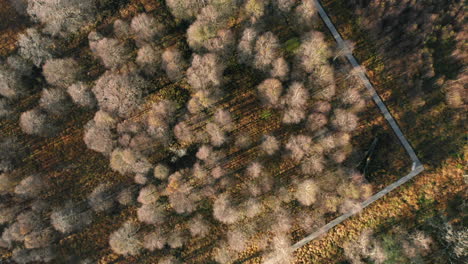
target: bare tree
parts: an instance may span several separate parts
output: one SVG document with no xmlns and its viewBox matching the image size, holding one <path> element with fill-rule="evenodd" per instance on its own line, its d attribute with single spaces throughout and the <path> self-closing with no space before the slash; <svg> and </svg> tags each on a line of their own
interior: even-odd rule
<svg viewBox="0 0 468 264">
<path fill-rule="evenodd" d="M 166 49 L 165 49 L 162 55 L 162 67 L 165 71 L 169 79 L 173 81 L 176 81 L 183 77 L 183 72 L 186 66 L 186 62 L 184 60 L 180 51 L 174 47 L 170 47 Z"/>
<path fill-rule="evenodd" d="M 135 195 L 131 188 L 126 188 L 119 192 L 119 193 L 117 196 L 117 201 L 122 205 L 128 206 L 133 204 L 135 199 Z"/>
<path fill-rule="evenodd" d="M 35 0 L 33 1 L 29 0 L 27 11 L 33 20 L 43 23 L 45 26 L 44 30 L 53 35 L 65 36 L 78 30 L 87 23 L 92 21 L 96 14 L 96 2 L 92 0 Z"/>
<path fill-rule="evenodd" d="M 21 264 L 33 262 L 43 262 L 47 263 L 52 261 L 56 257 L 56 253 L 54 251 L 52 247 L 48 246 L 48 247 L 32 249 L 27 249 L 17 248 L 13 250 L 12 255 L 12 259 L 17 263 Z"/>
<path fill-rule="evenodd" d="M 97 80 L 96 84 L 92 89 L 96 97 L 100 109 L 110 113 L 114 113 L 124 118 L 130 116 L 142 101 L 143 94 L 148 85 L 148 84 L 143 78 L 138 75 L 133 73 L 129 73 L 121 75 L 111 72 L 106 72 Z"/>
<path fill-rule="evenodd" d="M 39 175 L 34 175 L 24 178 L 15 188 L 15 194 L 26 197 L 33 198 L 34 198 L 43 191 L 47 185 L 44 179 Z"/>
<path fill-rule="evenodd" d="M 303 31 L 312 28 L 313 26 L 317 21 L 316 16 L 317 18 L 317 10 L 315 4 L 312 0 L 303 0 L 300 5 L 296 7 L 294 15 L 293 15 L 295 19 L 295 26 L 299 27 L 299 29 Z"/>
<path fill-rule="evenodd" d="M 21 114 L 20 119 L 20 126 L 23 132 L 27 134 L 41 136 L 46 137 L 54 135 L 58 131 L 55 122 L 43 111 L 37 108 L 30 110 L 25 112 Z"/>
<path fill-rule="evenodd" d="M 153 251 L 157 249 L 163 249 L 166 243 L 167 239 L 165 234 L 158 229 L 156 229 L 156 230 L 144 236 L 143 241 L 143 246 L 147 249 L 151 251 Z"/>
<path fill-rule="evenodd" d="M 31 76 L 33 69 L 33 63 L 25 59 L 20 56 L 15 54 L 16 55 L 12 55 L 8 56 L 6 62 L 11 69 L 22 76 L 26 76 L 27 77 Z"/>
<path fill-rule="evenodd" d="M 332 118 L 331 123 L 335 129 L 340 130 L 338 131 L 350 132 L 356 129 L 356 128 L 358 124 L 358 119 L 356 115 L 345 110 L 341 109 L 336 109 Z"/>
<path fill-rule="evenodd" d="M 257 39 L 258 33 L 253 27 L 250 27 L 243 30 L 242 36 L 237 47 L 238 54 L 237 55 L 239 62 L 244 63 L 252 63 L 254 56 L 254 47 L 256 39 Z"/>
<path fill-rule="evenodd" d="M 140 173 L 144 174 L 148 173 L 151 168 L 151 165 L 146 158 L 141 154 L 128 149 L 115 148 L 112 152 L 110 158 L 110 165 L 113 170 L 117 171 L 122 174 L 132 173 Z"/>
<path fill-rule="evenodd" d="M 317 131 L 322 128 L 328 123 L 328 119 L 324 114 L 318 113 L 313 113 L 308 116 L 307 121 L 306 127 L 310 130 L 309 131 L 313 132 Z"/>
<path fill-rule="evenodd" d="M 0 120 L 1 118 L 5 118 L 8 116 L 13 113 L 12 105 L 9 100 L 8 100 L 5 98 L 0 98 Z M 0 167 L 0 171 L 2 170 Z"/>
<path fill-rule="evenodd" d="M 283 98 L 283 101 L 286 107 L 286 109 L 283 115 L 283 123 L 290 124 L 296 124 L 302 121 L 305 117 L 305 110 L 306 110 L 309 97 L 309 93 L 302 83 L 295 82 L 290 85 L 288 90 L 286 94 Z"/>
<path fill-rule="evenodd" d="M 265 80 L 257 86 L 258 94 L 263 103 L 271 107 L 278 107 L 280 103 L 280 97 L 282 93 L 283 89 L 281 82 L 278 79 L 272 78 Z"/>
<path fill-rule="evenodd" d="M 331 56 L 331 52 L 327 44 L 324 39 L 324 35 L 322 33 L 315 31 L 311 31 L 304 36 L 300 47 L 297 56 L 300 61 L 302 66 L 305 71 L 310 73 L 324 65 L 328 64 L 327 59 Z"/>
<path fill-rule="evenodd" d="M 297 188 L 295 193 L 295 197 L 302 205 L 309 206 L 316 202 L 316 197 L 319 190 L 317 184 L 312 180 L 306 180 L 297 185 Z"/>
<path fill-rule="evenodd" d="M 109 244 L 111 248 L 115 253 L 123 255 L 137 255 L 141 251 L 142 247 L 140 242 L 138 233 L 139 227 L 138 225 L 132 222 L 128 221 L 128 222 L 124 223 L 120 228 L 112 233 L 109 238 Z"/>
<path fill-rule="evenodd" d="M 310 137 L 303 135 L 292 135 L 289 139 L 285 146 L 286 149 L 289 153 L 290 157 L 296 161 L 301 161 L 305 156 L 307 154 L 310 152 L 312 145 L 312 140 Z"/>
<path fill-rule="evenodd" d="M 294 6 L 295 2 L 294 0 L 274 0 L 273 3 L 283 12 L 289 12 L 293 6 Z"/>
<path fill-rule="evenodd" d="M 27 148 L 22 144 L 14 137 L 2 137 L 0 140 L 0 172 L 9 172 L 15 169 L 19 165 L 20 165 L 22 160 L 25 156 Z"/>
<path fill-rule="evenodd" d="M 110 154 L 116 146 L 116 137 L 115 133 L 110 129 L 113 127 L 106 126 L 102 124 L 101 125 L 94 120 L 90 120 L 84 127 L 85 132 L 84 133 L 84 141 L 87 147 L 92 150 L 102 153 L 106 154 Z"/>
<path fill-rule="evenodd" d="M 47 82 L 52 85 L 58 87 L 65 88 L 76 82 L 80 77 L 82 70 L 79 64 L 72 58 L 67 58 L 63 59 L 48 59 L 42 67 L 43 69 L 43 74 Z"/>
<path fill-rule="evenodd" d="M 246 248 L 248 240 L 248 237 L 242 231 L 238 229 L 236 229 L 228 231 L 227 236 L 227 241 L 230 248 L 231 249 L 237 252 L 241 252 Z"/>
<path fill-rule="evenodd" d="M 217 55 L 210 53 L 209 54 L 201 55 L 195 54 L 192 61 L 192 66 L 187 70 L 187 74 L 188 82 L 194 89 L 208 89 L 213 87 L 217 87 L 221 85 L 224 68 L 224 66 L 220 60 Z"/>
<path fill-rule="evenodd" d="M 200 10 L 202 8 L 209 3 L 205 0 L 166 0 L 166 4 L 169 8 L 173 16 L 178 19 L 185 20 L 190 20 L 194 19 Z"/>
<path fill-rule="evenodd" d="M 277 139 L 273 136 L 269 135 L 265 135 L 267 136 L 264 136 L 263 141 L 261 145 L 262 150 L 269 155 L 273 155 L 274 154 L 279 150 L 280 144 Z"/>
<path fill-rule="evenodd" d="M 162 60 L 161 58 L 162 54 L 161 50 L 149 44 L 143 46 L 138 50 L 137 55 L 136 62 L 143 70 L 143 71 L 149 75 L 155 73 L 160 69 Z"/>
<path fill-rule="evenodd" d="M 15 99 L 26 94 L 27 92 L 27 86 L 19 74 L 15 71 L 5 66 L 0 65 L 0 95 L 1 95 L 10 99 Z"/>
<path fill-rule="evenodd" d="M 188 144 L 192 143 L 195 139 L 194 132 L 185 121 L 182 121 L 175 125 L 173 130 L 174 134 L 174 136 L 178 139 L 179 143 L 184 144 Z"/>
<path fill-rule="evenodd" d="M 51 115 L 62 116 L 66 115 L 70 111 L 71 105 L 70 99 L 67 94 L 63 89 L 55 88 L 50 88 L 48 89 L 43 89 L 39 102 L 39 106 Z"/>
<path fill-rule="evenodd" d="M 220 196 L 219 194 L 213 205 L 213 215 L 215 219 L 223 223 L 228 224 L 232 224 L 238 221 L 240 217 L 239 211 L 232 207 L 231 203 L 227 194 L 221 194 Z"/>
<path fill-rule="evenodd" d="M 158 179 L 163 180 L 167 179 L 167 176 L 168 178 L 170 172 L 168 167 L 165 165 L 161 163 L 160 163 L 156 165 L 154 169 L 154 177 Z"/>
<path fill-rule="evenodd" d="M 62 233 L 67 233 L 74 232 L 80 230 L 88 225 L 92 222 L 92 216 L 91 211 L 87 210 L 82 206 L 73 203 L 69 201 L 65 203 L 63 207 L 55 210 L 50 214 L 51 222 L 52 226 L 58 231 Z"/>
<path fill-rule="evenodd" d="M 114 207 L 115 203 L 113 195 L 113 191 L 114 191 L 111 185 L 107 183 L 100 183 L 88 196 L 88 202 L 92 209 L 96 212 L 108 211 L 112 209 Z"/>
<path fill-rule="evenodd" d="M 163 224 L 166 218 L 166 215 L 164 207 L 162 204 L 156 202 L 154 203 L 148 204 L 144 204 L 140 207 L 137 210 L 137 216 L 139 221 L 148 224 L 156 224 L 160 225 Z"/>
<path fill-rule="evenodd" d="M 114 21 L 113 26 L 113 30 L 116 37 L 124 40 L 125 39 L 129 38 L 131 35 L 131 31 L 129 23 L 120 19 L 118 19 Z"/>
<path fill-rule="evenodd" d="M 279 41 L 275 35 L 271 32 L 266 32 L 259 37 L 256 41 L 255 47 L 255 51 L 254 66 L 259 69 L 265 71 L 270 71 L 272 65 L 277 58 L 281 57 L 280 46 Z"/>
<path fill-rule="evenodd" d="M 201 214 L 196 215 L 196 216 L 189 220 L 188 224 L 190 233 L 193 237 L 200 236 L 198 237 L 203 237 L 209 234 L 210 228 L 209 224 L 204 218 Z"/>
<path fill-rule="evenodd" d="M 143 204 L 148 204 L 155 203 L 158 199 L 160 195 L 160 194 L 157 188 L 153 184 L 149 184 L 140 190 L 139 195 L 137 199 L 137 201 Z"/>
<path fill-rule="evenodd" d="M 74 103 L 82 107 L 89 108 L 93 108 L 96 106 L 97 102 L 95 97 L 91 90 L 91 86 L 85 83 L 81 82 L 78 82 L 71 85 L 67 88 L 67 91 Z"/>
<path fill-rule="evenodd" d="M 272 69 L 270 72 L 270 75 L 275 78 L 279 78 L 279 79 L 283 80 L 287 79 L 289 72 L 289 66 L 286 60 L 282 57 L 280 57 L 273 62 Z"/>
<path fill-rule="evenodd" d="M 145 13 L 141 13 L 133 17 L 131 24 L 131 28 L 136 37 L 137 41 L 149 42 L 153 41 L 156 37 L 160 37 L 164 35 L 166 31 L 166 29 L 164 25 L 158 22 L 154 16 Z"/>
<path fill-rule="evenodd" d="M 130 49 L 123 43 L 119 42 L 119 40 L 112 38 L 103 38 L 101 37 L 96 39 L 90 38 L 90 47 L 92 51 L 96 57 L 100 58 L 105 67 L 109 69 L 114 69 L 120 67 L 130 60 Z"/>
<path fill-rule="evenodd" d="M 53 41 L 49 38 L 40 34 L 35 28 L 29 28 L 24 33 L 20 34 L 18 39 L 19 53 L 20 56 L 32 62 L 35 66 L 39 67 L 49 59 L 53 58 Z"/>
<path fill-rule="evenodd" d="M 208 123 L 205 129 L 210 138 L 211 144 L 214 146 L 218 147 L 225 143 L 227 139 L 225 134 L 221 127 L 216 124 L 212 123 Z"/>
</svg>

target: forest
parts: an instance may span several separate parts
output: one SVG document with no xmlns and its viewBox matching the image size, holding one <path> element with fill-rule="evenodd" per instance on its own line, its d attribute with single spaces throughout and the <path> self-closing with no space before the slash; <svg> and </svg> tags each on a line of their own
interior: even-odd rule
<svg viewBox="0 0 468 264">
<path fill-rule="evenodd" d="M 464 208 L 446 217 L 433 212 L 421 218 L 418 228 L 403 225 L 397 228 L 385 225 L 345 233 L 355 237 L 340 240 L 330 252 L 339 252 L 328 259 L 317 259 L 313 244 L 295 252 L 290 246 L 343 213 L 361 211 L 362 202 L 409 171 L 411 162 L 344 55 L 352 50 L 336 45 L 320 18 L 314 0 L 0 0 L 0 80 L 0 262 L 11 263 L 279 263 L 424 263 L 443 247 L 451 249 L 439 259 L 449 259 L 455 263 L 466 256 L 467 234 L 458 216 Z M 383 0 L 376 3 L 365 1 L 323 1 L 349 37 L 349 45 L 370 71 L 372 81 L 388 90 L 380 90 L 424 162 L 435 171 L 453 153 L 459 153 L 463 132 L 465 40 L 463 23 L 448 25 L 447 17 L 434 15 L 438 4 L 416 4 L 409 0 L 398 4 Z M 427 134 L 412 128 L 409 121 L 417 118 L 415 107 L 432 112 L 420 118 L 447 118 L 440 127 L 452 131 L 442 139 L 435 140 L 442 132 Z M 367 63 L 365 51 L 393 58 L 390 62 Z M 447 6 L 446 16 L 457 17 L 463 5 L 457 1 Z M 405 28 L 395 22 L 391 15 L 404 17 Z M 397 58 L 400 50 L 406 50 L 411 58 Z M 435 201 L 420 199 L 421 208 Z M 368 154 L 372 142 L 378 142 L 377 148 Z M 436 153 L 429 151 L 430 146 L 443 149 Z M 442 45 L 450 46 L 451 53 L 442 50 Z M 427 120 L 417 121 L 423 127 Z"/>
</svg>

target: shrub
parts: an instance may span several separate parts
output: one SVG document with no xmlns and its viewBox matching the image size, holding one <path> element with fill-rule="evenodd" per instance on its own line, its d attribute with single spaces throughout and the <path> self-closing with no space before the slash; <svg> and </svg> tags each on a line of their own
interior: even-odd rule
<svg viewBox="0 0 468 264">
<path fill-rule="evenodd" d="M 58 87 L 65 88 L 76 82 L 80 77 L 82 70 L 80 66 L 74 59 L 70 58 L 63 59 L 48 59 L 42 67 L 43 69 L 43 74 L 47 82 L 50 84 Z"/>
<path fill-rule="evenodd" d="M 54 121 L 43 111 L 40 109 L 36 108 L 25 112 L 21 114 L 20 119 L 20 126 L 23 132 L 27 134 L 40 136 L 45 137 L 51 136 L 55 134 L 58 130 Z"/>
<path fill-rule="evenodd" d="M 53 58 L 53 49 L 54 45 L 51 39 L 40 34 L 39 31 L 34 28 L 28 28 L 26 32 L 19 35 L 18 39 L 19 55 L 24 58 L 32 62 L 35 66 L 39 67 L 49 59 Z"/>
<path fill-rule="evenodd" d="M 124 118 L 129 117 L 136 109 L 142 101 L 143 93 L 148 86 L 148 83 L 143 78 L 136 74 L 132 73 L 128 73 L 122 75 L 110 72 L 106 72 L 97 80 L 96 84 L 92 89 L 96 97 L 100 109 L 110 113 L 114 113 Z"/>
<path fill-rule="evenodd" d="M 109 244 L 111 248 L 115 253 L 123 255 L 138 255 L 142 248 L 140 242 L 138 238 L 138 233 L 139 227 L 137 224 L 128 221 L 122 225 L 119 229 L 113 232 L 110 236 L 109 240 Z"/>
<path fill-rule="evenodd" d="M 58 231 L 62 233 L 69 233 L 80 230 L 88 225 L 92 222 L 92 216 L 91 212 L 82 206 L 80 206 L 69 201 L 65 203 L 65 204 L 62 208 L 54 210 L 50 215 L 51 221 L 52 226 Z"/>
<path fill-rule="evenodd" d="M 195 54 L 192 61 L 192 66 L 187 70 L 187 74 L 188 82 L 194 89 L 208 89 L 213 87 L 217 87 L 221 85 L 224 67 L 217 55 L 210 53 L 209 54 L 201 55 Z"/>
<path fill-rule="evenodd" d="M 90 39 L 90 46 L 91 50 L 96 57 L 100 58 L 105 67 L 109 69 L 114 69 L 120 67 L 129 61 L 131 52 L 129 48 L 123 43 L 121 43 L 117 40 L 113 38 L 101 38 L 96 40 Z"/>
<path fill-rule="evenodd" d="M 110 165 L 113 170 L 118 172 L 122 174 L 132 173 L 140 173 L 144 174 L 148 173 L 151 168 L 151 165 L 144 156 L 139 153 L 133 151 L 129 149 L 116 148 L 112 152 L 110 158 Z"/>
<path fill-rule="evenodd" d="M 70 111 L 71 105 L 70 100 L 65 91 L 61 89 L 57 88 L 50 88 L 48 89 L 43 89 L 39 102 L 39 106 L 43 109 L 48 113 L 53 115 L 62 116 L 66 115 Z"/>
<path fill-rule="evenodd" d="M 263 141 L 261 145 L 261 149 L 266 153 L 269 155 L 272 155 L 276 153 L 279 149 L 280 145 L 278 141 L 275 137 L 270 135 L 266 135 L 265 137 L 264 135 Z"/>
<path fill-rule="evenodd" d="M 25 178 L 15 187 L 15 194 L 26 197 L 33 198 L 37 196 L 39 194 L 45 189 L 46 185 L 43 178 L 39 175 L 33 175 Z"/>
<path fill-rule="evenodd" d="M 96 14 L 96 2 L 92 0 L 38 0 L 34 1 L 29 1 L 27 11 L 33 20 L 41 22 L 45 25 L 44 30 L 53 35 L 65 36 L 71 33 L 74 33 L 87 23 L 92 21 Z"/>
<path fill-rule="evenodd" d="M 102 183 L 101 182 L 88 196 L 88 202 L 92 209 L 96 212 L 108 211 L 113 208 L 115 204 L 114 201 L 113 190 L 110 184 Z"/>
<path fill-rule="evenodd" d="M 282 93 L 283 88 L 281 82 L 277 79 L 271 78 L 265 80 L 257 86 L 258 94 L 259 97 L 263 103 L 271 107 L 278 107 L 280 102 L 280 97 Z"/>
<path fill-rule="evenodd" d="M 150 204 L 144 204 L 140 207 L 138 208 L 137 212 L 137 216 L 139 221 L 147 224 L 151 224 L 162 225 L 165 221 L 165 215 L 166 217 L 164 206 L 158 203 L 152 203 Z"/>
<path fill-rule="evenodd" d="M 143 244 L 144 248 L 149 249 L 147 250 L 153 251 L 157 249 L 163 249 L 166 243 L 167 238 L 166 240 L 165 234 L 162 233 L 159 228 L 154 231 L 144 236 L 143 240 Z"/>
<path fill-rule="evenodd" d="M 132 18 L 131 24 L 131 28 L 136 37 L 136 41 L 142 41 L 149 42 L 153 41 L 156 37 L 160 37 L 164 35 L 166 31 L 165 26 L 157 21 L 153 16 L 145 13 L 141 13 Z"/>
<path fill-rule="evenodd" d="M 95 97 L 91 90 L 90 86 L 82 82 L 78 82 L 71 85 L 67 88 L 67 91 L 74 103 L 82 107 L 89 108 L 93 108 L 96 106 L 97 102 Z"/>
<path fill-rule="evenodd" d="M 158 190 L 155 185 L 149 184 L 140 190 L 139 195 L 137 199 L 137 201 L 143 204 L 148 204 L 155 203 L 158 199 L 160 195 Z"/>
</svg>

